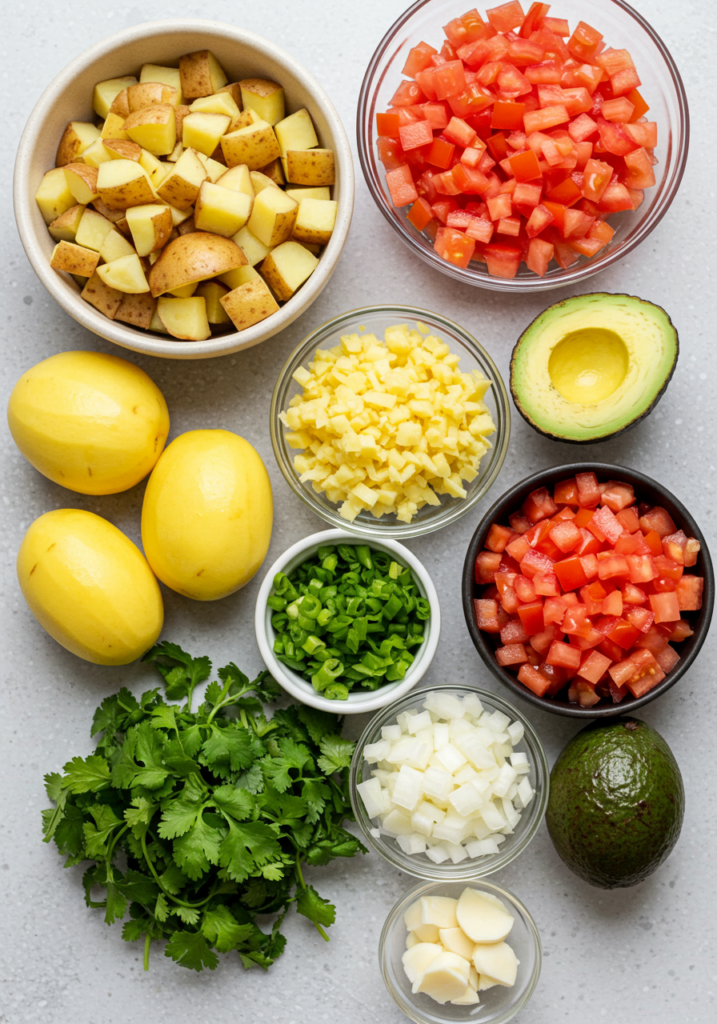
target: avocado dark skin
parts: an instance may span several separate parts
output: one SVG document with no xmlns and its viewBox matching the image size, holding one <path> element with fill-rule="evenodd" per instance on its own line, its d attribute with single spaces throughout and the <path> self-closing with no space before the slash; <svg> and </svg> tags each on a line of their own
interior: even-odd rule
<svg viewBox="0 0 717 1024">
<path fill-rule="evenodd" d="M 641 720 L 625 716 L 605 722 L 594 722 L 576 735 L 565 747 L 552 770 L 546 821 L 551 838 L 560 857 L 572 871 L 591 885 L 608 889 L 632 886 L 644 880 L 668 857 L 678 839 L 684 815 L 684 788 L 679 768 L 669 747 L 661 735 Z"/>
</svg>

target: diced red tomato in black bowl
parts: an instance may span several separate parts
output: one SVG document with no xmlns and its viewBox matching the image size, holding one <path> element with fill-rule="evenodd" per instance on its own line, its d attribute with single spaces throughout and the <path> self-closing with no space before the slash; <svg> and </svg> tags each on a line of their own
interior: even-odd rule
<svg viewBox="0 0 717 1024">
<path fill-rule="evenodd" d="M 465 618 L 473 643 L 489 670 L 515 694 L 544 710 L 575 717 L 601 717 L 629 713 L 665 692 L 687 672 L 706 638 L 713 612 L 715 583 L 711 559 L 698 524 L 679 500 L 661 485 L 633 469 L 583 462 L 534 474 L 511 489 L 488 511 L 471 540 L 463 570 L 462 593 Z"/>
</svg>

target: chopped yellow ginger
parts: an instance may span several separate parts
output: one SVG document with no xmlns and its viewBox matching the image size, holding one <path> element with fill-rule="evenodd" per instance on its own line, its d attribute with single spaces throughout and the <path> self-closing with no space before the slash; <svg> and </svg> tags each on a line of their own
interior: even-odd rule
<svg viewBox="0 0 717 1024">
<path fill-rule="evenodd" d="M 492 416 L 483 399 L 491 383 L 477 370 L 467 373 L 459 371 L 459 358 L 436 336 L 400 324 L 386 329 L 384 341 L 371 334 L 342 336 L 340 345 L 328 350 L 317 350 L 308 368 L 300 367 L 293 376 L 303 391 L 293 397 L 281 417 L 289 446 L 303 451 L 293 461 L 302 482 L 310 481 L 315 490 L 340 505 L 340 515 L 351 522 L 365 509 L 377 517 L 392 513 L 401 522 L 410 523 L 421 507 L 440 504 L 439 494 L 463 499 L 468 495 L 464 485 L 477 477 L 481 458 L 491 446 L 488 437 L 496 431 Z"/>
</svg>

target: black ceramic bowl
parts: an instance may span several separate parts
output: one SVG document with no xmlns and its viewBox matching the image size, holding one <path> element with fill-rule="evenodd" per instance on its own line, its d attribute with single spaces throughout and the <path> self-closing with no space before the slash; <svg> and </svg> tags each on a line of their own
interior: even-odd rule
<svg viewBox="0 0 717 1024">
<path fill-rule="evenodd" d="M 493 675 L 516 696 L 543 710 L 570 717 L 587 719 L 616 716 L 633 711 L 655 699 L 675 684 L 691 666 L 707 636 L 713 612 L 715 593 L 715 581 L 712 563 L 702 532 L 694 519 L 684 506 L 669 490 L 650 478 L 632 469 L 620 466 L 588 462 L 581 462 L 557 467 L 537 473 L 521 481 L 503 495 L 485 515 L 475 532 L 468 549 L 463 569 L 462 597 L 465 620 L 474 646 Z M 476 557 L 482 548 L 492 522 L 507 523 L 509 515 L 518 510 L 529 493 L 542 485 L 550 489 L 558 482 L 579 473 L 593 471 L 600 480 L 621 480 L 634 486 L 637 500 L 664 507 L 684 532 L 700 541 L 701 549 L 696 566 L 688 571 L 705 579 L 701 611 L 686 613 L 694 634 L 676 646 L 681 660 L 664 680 L 639 699 L 628 695 L 620 704 L 600 703 L 590 708 L 583 708 L 566 700 L 538 697 L 517 681 L 515 675 L 498 665 L 493 652 L 498 645 L 493 634 L 482 633 L 476 625 L 472 600 L 479 595 L 474 575 Z"/>
</svg>

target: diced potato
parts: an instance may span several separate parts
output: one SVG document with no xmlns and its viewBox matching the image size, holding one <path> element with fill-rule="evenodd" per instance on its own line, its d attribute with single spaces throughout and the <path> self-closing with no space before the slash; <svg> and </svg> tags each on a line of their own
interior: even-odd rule
<svg viewBox="0 0 717 1024">
<path fill-rule="evenodd" d="M 211 324 L 219 325 L 232 322 L 221 304 L 220 299 L 230 291 L 223 285 L 216 281 L 202 282 L 197 288 L 196 295 L 205 299 L 207 320 Z"/>
<path fill-rule="evenodd" d="M 116 229 L 112 228 L 105 237 L 99 251 L 101 259 L 106 263 L 110 263 L 117 259 L 133 254 L 135 250 L 128 240 Z"/>
<path fill-rule="evenodd" d="M 98 197 L 97 185 L 98 169 L 82 163 L 72 163 L 64 165 L 64 172 L 68 187 L 76 202 L 86 206 L 94 199 Z"/>
<path fill-rule="evenodd" d="M 54 248 L 49 266 L 55 269 L 89 278 L 93 275 L 99 261 L 99 253 L 67 241 L 60 241 Z"/>
<path fill-rule="evenodd" d="M 108 264 L 97 267 L 97 273 L 106 285 L 121 292 L 132 293 L 138 293 L 149 292 L 149 286 L 139 256 L 135 254 L 118 259 Z"/>
<path fill-rule="evenodd" d="M 154 332 L 166 335 L 169 333 L 160 318 L 156 308 L 155 309 L 148 329 Z"/>
<path fill-rule="evenodd" d="M 252 200 L 246 193 L 240 192 L 206 181 L 201 186 L 195 209 L 194 219 L 197 229 L 216 233 L 225 237 L 231 237 L 247 222 L 252 208 Z"/>
<path fill-rule="evenodd" d="M 173 226 L 171 213 L 169 207 L 155 204 L 149 204 L 133 207 L 127 210 L 127 219 L 136 251 L 139 256 L 146 256 L 151 252 L 160 250 L 168 242 Z"/>
<path fill-rule="evenodd" d="M 267 281 L 277 296 L 282 300 L 287 301 L 313 272 L 318 264 L 318 259 L 297 242 L 287 241 L 277 247 L 266 257 L 260 269 L 262 275 Z"/>
<path fill-rule="evenodd" d="M 193 99 L 213 94 L 228 83 L 228 78 L 212 53 L 208 49 L 187 54 L 180 58 L 179 65 L 182 92 L 187 99 Z"/>
<path fill-rule="evenodd" d="M 211 331 L 207 317 L 205 301 L 203 297 L 177 298 L 160 297 L 157 306 L 157 311 L 163 325 L 172 336 L 181 340 L 196 341 L 205 340 L 211 336 Z"/>
<path fill-rule="evenodd" d="M 255 110 L 262 119 L 273 126 L 283 119 L 285 114 L 285 103 L 284 90 L 278 83 L 263 79 L 243 79 L 239 84 L 241 89 L 242 105 L 244 109 L 249 108 Z"/>
<path fill-rule="evenodd" d="M 56 156 L 55 167 L 61 167 L 73 162 L 94 142 L 100 137 L 100 131 L 94 124 L 76 121 L 71 121 L 66 127 L 60 140 Z"/>
<path fill-rule="evenodd" d="M 125 160 L 115 160 L 99 165 L 97 185 L 100 199 L 112 210 L 125 210 L 133 206 L 152 203 L 155 197 L 148 174 L 137 162 Z"/>
<path fill-rule="evenodd" d="M 100 136 L 103 139 L 130 139 L 123 127 L 125 116 L 110 112 L 107 117 L 101 131 Z"/>
<path fill-rule="evenodd" d="M 308 198 L 303 198 L 300 203 L 293 230 L 293 236 L 297 241 L 322 245 L 328 244 L 334 229 L 337 212 L 337 203 L 331 200 L 327 201 Z"/>
<path fill-rule="evenodd" d="M 240 109 L 235 102 L 231 95 L 227 92 L 220 92 L 210 96 L 201 97 L 193 101 L 190 106 L 190 112 L 198 112 L 228 115 L 232 119 L 238 117 L 240 113 Z"/>
<path fill-rule="evenodd" d="M 140 152 L 139 163 L 148 174 L 153 188 L 156 190 L 166 176 L 173 168 L 168 164 L 161 161 L 155 156 L 147 150 L 141 148 Z"/>
<path fill-rule="evenodd" d="M 286 153 L 285 170 L 287 179 L 290 183 L 312 186 L 326 186 L 335 184 L 335 169 L 334 154 L 332 150 L 318 149 L 311 150 L 291 150 Z"/>
<path fill-rule="evenodd" d="M 198 153 L 198 157 L 203 164 L 207 172 L 208 177 L 211 182 L 216 183 L 221 176 L 225 173 L 227 169 L 226 165 L 202 153 Z"/>
<path fill-rule="evenodd" d="M 260 279 L 260 276 L 253 266 L 246 265 L 219 275 L 218 280 L 226 285 L 231 290 L 237 288 L 241 285 L 253 280 Z"/>
<path fill-rule="evenodd" d="M 113 115 L 123 119 L 129 116 L 130 110 L 128 96 L 128 87 L 116 94 L 110 106 L 108 116 Z"/>
<path fill-rule="evenodd" d="M 81 245 L 99 252 L 106 237 L 113 228 L 112 222 L 96 211 L 91 209 L 85 209 L 78 225 L 75 241 Z"/>
<path fill-rule="evenodd" d="M 173 227 L 176 228 L 185 223 L 189 218 L 193 218 L 193 208 L 191 207 L 185 210 L 181 210 L 168 204 L 172 220 Z"/>
<path fill-rule="evenodd" d="M 196 231 L 177 238 L 166 245 L 156 263 L 151 268 L 149 277 L 152 293 L 157 296 L 187 284 L 209 279 L 246 264 L 246 257 L 239 246 L 229 239 L 206 232 Z"/>
<path fill-rule="evenodd" d="M 81 205 L 77 205 L 71 207 L 50 223 L 48 229 L 51 235 L 56 242 L 64 241 L 75 242 L 77 232 L 85 207 Z"/>
<path fill-rule="evenodd" d="M 252 170 L 250 173 L 250 179 L 254 193 L 258 195 L 262 191 L 267 188 L 276 188 L 278 187 L 275 181 L 261 171 L 257 170 Z"/>
<path fill-rule="evenodd" d="M 202 182 L 208 177 L 205 166 L 194 149 L 188 148 L 183 151 L 182 155 L 157 189 L 158 196 L 171 205 L 181 210 L 185 210 L 192 206 L 197 199 Z"/>
<path fill-rule="evenodd" d="M 157 304 L 157 300 L 148 293 L 133 294 L 125 293 L 122 298 L 114 318 L 115 319 L 146 330 L 150 327 Z"/>
<path fill-rule="evenodd" d="M 321 254 L 322 246 L 318 244 L 301 241 L 300 240 L 299 244 L 312 254 L 317 257 Z"/>
<path fill-rule="evenodd" d="M 231 120 L 227 115 L 208 113 L 191 113 L 184 117 L 182 127 L 182 142 L 185 149 L 191 147 L 209 157 L 213 154 L 220 140 L 229 126 Z"/>
<path fill-rule="evenodd" d="M 227 134 L 232 133 L 242 128 L 247 127 L 260 122 L 263 120 L 252 108 L 239 113 L 238 116 L 234 117 L 227 131 Z"/>
<path fill-rule="evenodd" d="M 266 165 L 280 155 L 279 143 L 272 127 L 266 121 L 260 121 L 221 137 L 221 145 L 223 154 L 228 166 L 232 167 L 238 164 L 245 164 L 252 170 L 256 170 Z"/>
<path fill-rule="evenodd" d="M 199 286 L 199 282 L 193 282 L 182 287 L 174 289 L 166 293 L 167 295 L 178 298 L 188 298 L 194 295 Z"/>
<path fill-rule="evenodd" d="M 110 210 L 100 198 L 93 200 L 91 205 L 95 211 L 99 213 L 118 227 L 118 230 L 122 231 L 125 235 L 129 235 L 129 230 L 126 225 L 125 210 Z"/>
<path fill-rule="evenodd" d="M 96 272 L 85 285 L 81 293 L 82 298 L 110 319 L 114 319 L 123 297 L 123 293 L 107 286 Z"/>
<path fill-rule="evenodd" d="M 278 188 L 267 188 L 260 192 L 255 199 L 248 226 L 250 231 L 270 249 L 280 244 L 290 238 L 298 209 L 298 204 Z"/>
<path fill-rule="evenodd" d="M 129 139 L 108 139 L 99 141 L 107 153 L 110 159 L 127 159 L 139 162 L 142 152 L 141 146 Z"/>
<path fill-rule="evenodd" d="M 272 181 L 277 186 L 282 187 L 285 183 L 285 177 L 280 157 L 276 158 L 259 171 L 254 173 L 261 173 Z"/>
<path fill-rule="evenodd" d="M 176 132 L 175 111 L 173 105 L 164 103 L 147 106 L 131 114 L 124 122 L 124 129 L 130 138 L 144 149 L 156 156 L 167 155 L 171 153 L 176 143 Z"/>
<path fill-rule="evenodd" d="M 178 104 L 178 95 L 175 88 L 158 82 L 149 82 L 145 81 L 129 87 L 127 91 L 127 100 L 129 115 L 154 105 L 170 105 L 175 108 Z"/>
<path fill-rule="evenodd" d="M 118 93 L 137 83 L 136 77 L 132 76 L 126 76 L 104 81 L 96 84 L 94 88 L 93 99 L 93 108 L 95 112 L 100 118 L 105 119 L 108 114 L 112 103 Z"/>
<path fill-rule="evenodd" d="M 307 198 L 319 200 L 331 200 L 331 194 L 329 186 L 321 186 L 319 187 L 308 187 L 286 188 L 286 193 L 300 203 L 302 200 Z"/>
<path fill-rule="evenodd" d="M 241 89 L 239 81 L 234 83 L 229 83 L 221 87 L 217 92 L 218 93 L 227 92 L 234 101 L 239 111 L 242 111 Z"/>
<path fill-rule="evenodd" d="M 253 266 L 266 258 L 269 254 L 271 250 L 262 242 L 249 230 L 248 226 L 243 226 L 233 237 L 233 241 L 240 247 L 244 254 L 249 265 Z"/>
<path fill-rule="evenodd" d="M 252 183 L 249 169 L 245 164 L 240 164 L 225 171 L 215 183 L 223 187 L 232 189 L 247 194 L 253 200 L 255 195 L 255 191 Z"/>
<path fill-rule="evenodd" d="M 193 207 L 189 212 L 190 214 L 190 218 L 182 222 L 177 229 L 180 236 L 191 233 L 196 232 L 196 228 L 193 217 Z"/>
<path fill-rule="evenodd" d="M 264 281 L 260 279 L 254 279 L 234 289 L 220 299 L 221 304 L 230 317 L 237 330 L 241 331 L 265 319 L 280 309 Z"/>
<path fill-rule="evenodd" d="M 146 64 L 142 66 L 140 73 L 140 82 L 157 82 L 169 86 L 175 89 L 177 96 L 177 104 L 181 106 L 184 102 L 181 86 L 181 78 L 179 69 L 152 64 Z"/>
<path fill-rule="evenodd" d="M 319 142 L 310 116 L 305 107 L 278 122 L 275 127 L 276 134 L 281 150 L 281 156 L 286 157 L 288 150 L 308 150 L 318 146 Z"/>
<path fill-rule="evenodd" d="M 182 142 L 178 141 L 174 149 L 171 154 L 167 158 L 168 162 L 176 163 L 179 159 L 183 153 L 184 149 Z M 178 127 L 178 134 L 180 134 L 179 129 L 179 124 Z M 175 113 L 175 118 L 177 116 Z"/>
<path fill-rule="evenodd" d="M 83 162 L 92 167 L 98 167 L 102 163 L 112 159 L 112 154 L 104 146 L 104 140 L 100 137 L 85 150 L 83 151 L 82 158 Z M 115 142 L 120 140 L 111 140 Z"/>
<path fill-rule="evenodd" d="M 176 108 L 175 112 L 176 134 L 177 134 L 178 146 L 181 142 L 183 137 L 183 124 L 185 117 L 189 115 L 190 111 L 190 107 L 182 104 Z"/>
</svg>

